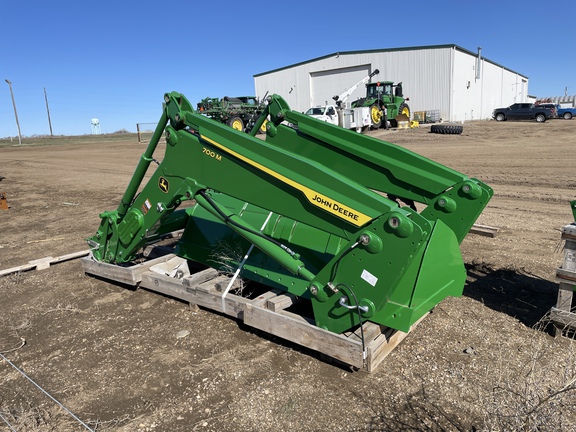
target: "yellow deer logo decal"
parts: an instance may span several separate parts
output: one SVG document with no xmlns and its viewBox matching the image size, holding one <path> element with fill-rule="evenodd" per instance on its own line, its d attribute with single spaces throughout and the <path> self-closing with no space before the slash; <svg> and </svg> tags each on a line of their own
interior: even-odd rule
<svg viewBox="0 0 576 432">
<path fill-rule="evenodd" d="M 160 177 L 159 179 L 158 186 L 161 191 L 165 193 L 168 193 L 169 189 L 169 183 L 167 179 L 163 177 Z"/>
</svg>

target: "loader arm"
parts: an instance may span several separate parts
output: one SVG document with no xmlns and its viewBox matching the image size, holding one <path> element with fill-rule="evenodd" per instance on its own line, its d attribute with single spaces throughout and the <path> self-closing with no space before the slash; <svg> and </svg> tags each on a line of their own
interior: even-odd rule
<svg viewBox="0 0 576 432">
<path fill-rule="evenodd" d="M 421 214 L 431 220 L 441 219 L 455 232 L 459 242 L 463 240 L 493 194 L 493 189 L 476 179 L 470 179 L 465 175 L 396 145 L 348 130 L 336 128 L 329 124 L 281 106 L 274 100 L 271 105 L 272 112 L 281 113 L 279 118 L 293 125 L 293 127 L 279 126 L 285 129 L 285 133 L 267 137 L 267 142 L 314 160 L 327 162 L 334 171 L 341 173 L 351 180 L 369 189 L 381 192 L 389 196 L 401 198 L 406 202 L 414 202 L 424 204 Z"/>
<path fill-rule="evenodd" d="M 279 95 L 270 96 L 265 112 L 255 124 L 252 134 L 245 134 L 197 113 L 183 95 L 173 92 L 165 95 L 165 108 L 154 134 L 116 211 L 102 213 L 100 228 L 89 240 L 95 259 L 119 264 L 130 262 L 147 242 L 165 233 L 180 229 L 185 230 L 176 250 L 177 255 L 214 267 L 223 267 L 217 259 L 223 246 L 237 250 L 226 257 L 227 264 L 239 265 L 240 257 L 253 245 L 257 247 L 241 269 L 244 278 L 284 290 L 311 301 L 316 324 L 331 331 L 342 333 L 366 319 L 404 331 L 446 296 L 461 294 L 466 276 L 458 245 L 493 194 L 488 186 L 399 147 L 342 129 L 292 111 Z M 141 185 L 163 130 L 166 136 L 165 157 L 145 185 Z M 268 119 L 266 140 L 255 138 L 255 131 Z M 400 206 L 396 199 L 421 203 L 427 206 L 419 213 L 415 206 Z M 193 199 L 194 205 L 180 210 L 182 202 Z"/>
</svg>

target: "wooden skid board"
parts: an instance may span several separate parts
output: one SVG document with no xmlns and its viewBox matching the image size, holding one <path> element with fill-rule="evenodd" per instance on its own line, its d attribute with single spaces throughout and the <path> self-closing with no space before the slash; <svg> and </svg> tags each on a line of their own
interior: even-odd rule
<svg viewBox="0 0 576 432">
<path fill-rule="evenodd" d="M 143 263 L 127 267 L 96 261 L 90 257 L 86 257 L 81 260 L 84 272 L 93 275 L 98 276 L 118 282 L 134 286 L 138 285 L 142 279 L 142 274 L 152 266 L 166 261 L 175 256 L 173 255 L 165 255 Z"/>
<path fill-rule="evenodd" d="M 55 264 L 83 257 L 89 254 L 90 250 L 86 250 L 78 252 L 72 253 L 56 257 L 47 257 L 30 261 L 26 264 L 11 268 L 0 270 L 0 277 L 8 275 L 14 273 L 23 272 L 31 270 L 43 270 L 49 268 L 53 264 Z"/>
<path fill-rule="evenodd" d="M 171 254 L 128 267 L 124 267 L 95 261 L 90 257 L 82 259 L 83 270 L 87 274 L 129 285 L 140 287 L 189 302 L 243 321 L 246 325 L 310 349 L 350 366 L 372 373 L 384 359 L 408 334 L 369 322 L 363 324 L 364 338 L 364 351 L 360 329 L 342 334 L 333 333 L 315 326 L 314 321 L 285 309 L 300 300 L 280 290 L 272 289 L 255 298 L 250 299 L 228 292 L 226 288 L 230 281 L 229 277 L 220 275 L 213 269 L 208 269 L 195 273 L 179 272 L 177 277 L 170 276 L 171 270 L 186 264 L 186 260 Z"/>
<path fill-rule="evenodd" d="M 470 230 L 469 231 L 470 233 L 488 237 L 495 237 L 500 229 L 497 227 L 493 227 L 484 225 L 474 224 Z"/>
</svg>

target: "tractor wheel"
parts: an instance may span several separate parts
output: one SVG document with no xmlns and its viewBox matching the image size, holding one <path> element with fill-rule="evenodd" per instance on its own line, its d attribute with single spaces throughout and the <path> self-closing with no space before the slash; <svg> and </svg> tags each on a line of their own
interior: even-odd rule
<svg viewBox="0 0 576 432">
<path fill-rule="evenodd" d="M 410 110 L 409 106 L 405 103 L 402 103 L 398 108 L 398 114 L 396 115 L 404 115 L 407 117 L 407 121 L 410 121 Z M 390 124 L 391 122 L 392 127 L 398 127 L 398 121 L 394 118 L 390 120 Z"/>
<path fill-rule="evenodd" d="M 398 113 L 400 115 L 405 114 L 408 118 L 409 120 L 411 114 L 409 106 L 405 103 L 403 103 L 399 106 Z"/>
<path fill-rule="evenodd" d="M 382 124 L 383 117 L 383 113 L 378 104 L 372 104 L 370 108 L 370 115 L 372 123 L 372 126 L 376 129 L 380 128 Z"/>
<path fill-rule="evenodd" d="M 245 126 L 243 120 L 238 116 L 233 116 L 228 120 L 227 124 L 234 129 L 243 132 Z"/>
<path fill-rule="evenodd" d="M 431 128 L 431 133 L 444 134 L 461 134 L 463 131 L 463 126 L 455 125 L 432 125 Z"/>
</svg>

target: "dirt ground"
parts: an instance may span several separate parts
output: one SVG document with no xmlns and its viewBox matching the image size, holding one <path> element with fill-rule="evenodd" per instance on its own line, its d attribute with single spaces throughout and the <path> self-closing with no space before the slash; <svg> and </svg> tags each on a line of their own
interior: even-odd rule
<svg viewBox="0 0 576 432">
<path fill-rule="evenodd" d="M 18 272 L 0 278 L 0 379 L 0 431 L 206 431 L 527 430 L 576 430 L 575 350 L 569 337 L 553 338 L 544 318 L 557 299 L 556 269 L 562 262 L 561 228 L 573 221 L 569 201 L 575 199 L 576 121 L 555 120 L 544 123 L 490 121 L 465 123 L 463 135 L 434 135 L 426 125 L 413 130 L 371 131 L 370 135 L 395 143 L 490 184 L 496 193 L 477 223 L 500 228 L 495 238 L 469 234 L 461 246 L 469 276 L 463 297 L 446 299 L 370 374 L 329 363 L 316 353 L 254 331 L 231 318 L 144 290 L 134 290 L 84 275 L 79 259 L 68 261 L 38 271 Z M 49 256 L 55 257 L 87 249 L 86 238 L 96 232 L 101 212 L 115 209 L 144 149 L 133 136 L 103 136 L 97 137 L 45 139 L 44 145 L 0 146 L 0 190 L 6 193 L 11 209 L 0 212 L 0 270 Z M 86 425 L 85 427 L 13 367 L 17 367 Z"/>
</svg>

